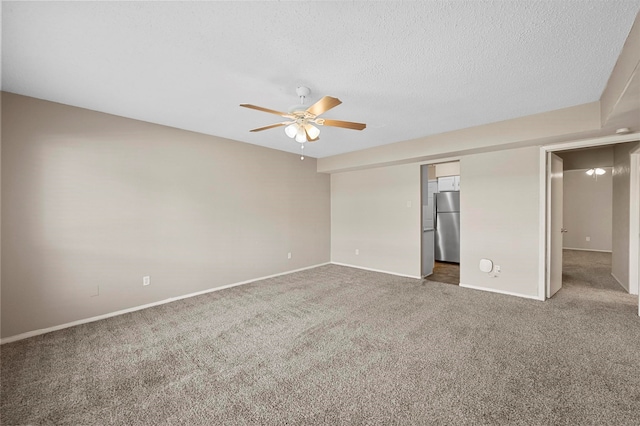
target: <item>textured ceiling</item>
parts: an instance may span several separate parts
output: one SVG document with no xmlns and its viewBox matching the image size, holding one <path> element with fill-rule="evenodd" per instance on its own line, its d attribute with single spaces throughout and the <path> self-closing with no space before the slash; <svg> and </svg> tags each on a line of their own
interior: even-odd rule
<svg viewBox="0 0 640 426">
<path fill-rule="evenodd" d="M 311 103 L 326 94 L 340 98 L 344 102 L 323 117 L 368 123 L 364 132 L 323 127 L 319 142 L 306 145 L 306 155 L 322 157 L 599 100 L 640 5 L 640 0 L 628 1 L 519 1 L 336 2 L 2 2 L 2 90 L 287 151 L 299 153 L 299 144 L 286 137 L 282 128 L 251 134 L 247 130 L 280 121 L 278 116 L 238 107 L 243 102 L 283 111 L 298 102 L 294 87 L 305 84 L 311 88 Z"/>
</svg>

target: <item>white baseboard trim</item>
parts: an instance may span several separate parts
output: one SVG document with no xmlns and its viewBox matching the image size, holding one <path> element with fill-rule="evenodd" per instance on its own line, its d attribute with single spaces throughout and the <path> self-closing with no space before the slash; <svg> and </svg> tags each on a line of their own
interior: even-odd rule
<svg viewBox="0 0 640 426">
<path fill-rule="evenodd" d="M 599 252 L 612 253 L 612 250 L 603 250 L 593 249 L 577 248 L 567 247 L 563 247 L 563 250 L 567 250 L 586 251 Z"/>
<path fill-rule="evenodd" d="M 205 290 L 174 297 L 155 302 L 150 303 L 112 312 L 55 326 L 31 331 L 0 339 L 0 345 L 17 341 L 43 334 L 79 325 L 97 321 L 120 315 L 137 311 L 164 304 L 213 292 L 251 283 L 257 281 L 263 280 L 294 273 L 330 264 L 330 262 L 327 262 L 298 269 L 261 277 L 240 282 L 230 284 Z"/>
<path fill-rule="evenodd" d="M 629 293 L 629 289 L 623 285 L 623 284 L 619 278 L 612 272 L 611 271 L 611 275 L 622 288 L 628 293 Z"/>
<path fill-rule="evenodd" d="M 337 262 L 333 262 L 333 261 L 329 263 L 336 265 L 348 267 L 365 270 L 373 272 L 377 272 L 403 277 L 417 279 L 421 280 L 422 278 L 423 277 L 405 274 L 401 274 L 399 273 L 382 270 L 348 264 Z"/>
<path fill-rule="evenodd" d="M 459 286 L 465 288 L 476 290 L 489 292 L 502 294 L 512 296 L 523 298 L 531 299 L 541 301 L 545 301 L 545 297 L 526 295 L 518 293 L 501 290 L 493 289 L 489 288 L 470 285 L 460 283 Z"/>
</svg>

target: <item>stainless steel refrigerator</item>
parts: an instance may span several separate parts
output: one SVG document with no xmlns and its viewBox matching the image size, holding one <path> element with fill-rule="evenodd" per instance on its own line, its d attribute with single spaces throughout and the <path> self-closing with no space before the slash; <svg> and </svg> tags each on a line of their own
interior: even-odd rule
<svg viewBox="0 0 640 426">
<path fill-rule="evenodd" d="M 460 263 L 460 192 L 453 191 L 451 192 L 442 192 L 435 194 L 435 221 L 434 225 L 435 229 L 435 260 L 440 261 L 456 263 Z"/>
</svg>

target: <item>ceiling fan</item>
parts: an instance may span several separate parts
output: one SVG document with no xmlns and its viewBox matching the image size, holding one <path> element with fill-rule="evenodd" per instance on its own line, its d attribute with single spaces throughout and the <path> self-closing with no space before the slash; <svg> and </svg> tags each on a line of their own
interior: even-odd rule
<svg viewBox="0 0 640 426">
<path fill-rule="evenodd" d="M 287 136 L 302 144 L 309 142 L 316 142 L 319 138 L 320 130 L 313 125 L 339 127 L 357 130 L 363 130 L 367 124 L 320 118 L 318 116 L 342 103 L 337 97 L 325 96 L 317 102 L 305 109 L 304 104 L 305 97 L 309 95 L 311 89 L 301 86 L 296 89 L 296 92 L 300 98 L 301 104 L 290 108 L 288 112 L 283 112 L 248 104 L 242 104 L 239 106 L 265 112 L 281 116 L 290 120 L 250 130 L 252 132 L 256 132 L 278 127 L 285 126 L 285 132 Z M 300 148 L 304 148 L 303 144 Z"/>
</svg>

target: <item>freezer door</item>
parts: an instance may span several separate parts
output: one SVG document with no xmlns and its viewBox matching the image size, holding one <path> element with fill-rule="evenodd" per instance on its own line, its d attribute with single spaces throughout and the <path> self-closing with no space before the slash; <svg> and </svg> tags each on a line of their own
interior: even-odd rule
<svg viewBox="0 0 640 426">
<path fill-rule="evenodd" d="M 460 262 L 460 213 L 444 213 L 438 212 L 436 219 L 435 250 L 435 260 L 456 263 Z"/>
<path fill-rule="evenodd" d="M 460 212 L 460 192 L 441 192 L 436 194 L 437 200 L 436 199 L 437 212 Z"/>
</svg>

